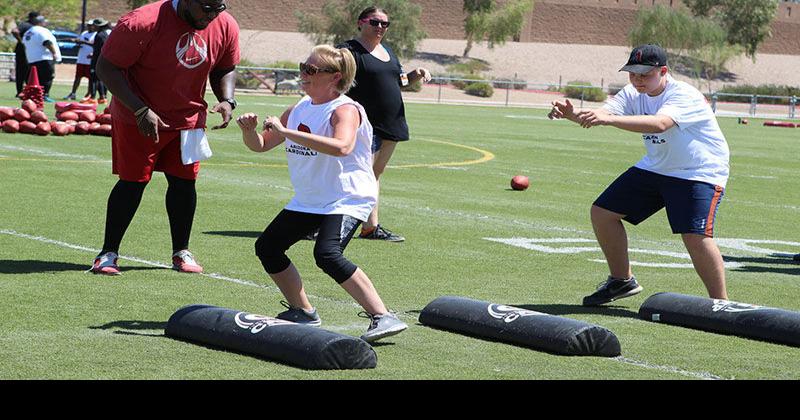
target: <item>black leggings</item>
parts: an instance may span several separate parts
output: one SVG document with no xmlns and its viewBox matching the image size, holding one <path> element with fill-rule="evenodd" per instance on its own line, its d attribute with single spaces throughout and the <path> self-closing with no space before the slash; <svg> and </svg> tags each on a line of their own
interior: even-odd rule
<svg viewBox="0 0 800 420">
<path fill-rule="evenodd" d="M 147 182 L 135 182 L 119 180 L 108 197 L 104 244 L 101 253 L 110 252 L 118 252 L 122 239 L 134 216 L 141 201 Z M 188 249 L 188 245 L 196 206 L 196 196 L 195 181 L 183 179 L 167 174 L 168 186 L 166 197 L 166 207 L 169 220 L 172 242 L 173 252 Z"/>
<path fill-rule="evenodd" d="M 281 272 L 287 269 L 291 263 L 285 252 L 296 243 L 309 234 L 319 229 L 314 250 L 314 257 L 318 267 L 340 284 L 352 277 L 358 267 L 344 257 L 343 253 L 345 249 L 361 222 L 353 217 L 344 215 L 324 215 L 298 212 L 284 209 L 275 218 L 260 236 L 255 244 L 255 251 L 267 273 L 273 274 Z"/>
<path fill-rule="evenodd" d="M 23 90 L 24 86 L 27 82 L 27 80 L 29 73 L 29 65 L 27 61 L 24 46 L 22 47 L 20 53 L 20 47 L 18 46 L 16 51 L 15 60 L 15 72 L 17 95 L 19 95 Z"/>
</svg>

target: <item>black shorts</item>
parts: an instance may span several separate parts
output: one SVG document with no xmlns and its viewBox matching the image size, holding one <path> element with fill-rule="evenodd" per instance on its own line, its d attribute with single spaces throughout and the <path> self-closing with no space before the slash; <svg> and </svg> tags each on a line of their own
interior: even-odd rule
<svg viewBox="0 0 800 420">
<path fill-rule="evenodd" d="M 633 167 L 621 175 L 595 200 L 594 205 L 613 212 L 624 215 L 623 219 L 634 225 L 641 223 L 662 208 L 666 207 L 667 216 L 673 233 L 692 233 L 713 237 L 714 222 L 717 210 L 724 194 L 724 188 L 709 183 L 666 176 Z"/>
</svg>

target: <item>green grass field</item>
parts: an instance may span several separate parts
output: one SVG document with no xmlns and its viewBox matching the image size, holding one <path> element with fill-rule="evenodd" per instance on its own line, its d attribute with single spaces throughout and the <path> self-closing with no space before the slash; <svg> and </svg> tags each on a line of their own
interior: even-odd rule
<svg viewBox="0 0 800 420">
<path fill-rule="evenodd" d="M 117 178 L 110 173 L 110 138 L 90 136 L 48 137 L 0 133 L 0 378 L 209 379 L 799 379 L 798 348 L 642 321 L 637 318 L 638 307 L 649 295 L 665 291 L 705 296 L 705 289 L 689 263 L 679 237 L 671 234 L 663 211 L 629 232 L 636 274 L 645 292 L 603 308 L 581 308 L 580 300 L 606 278 L 607 268 L 594 240 L 588 214 L 591 202 L 615 177 L 639 159 L 644 150 L 638 135 L 604 127 L 587 130 L 566 122 L 546 120 L 546 110 L 406 104 L 413 140 L 400 145 L 383 179 L 381 223 L 408 238 L 401 244 L 353 240 L 345 254 L 369 274 L 388 306 L 410 325 L 409 330 L 376 347 L 378 368 L 364 371 L 307 371 L 240 354 L 211 349 L 166 338 L 163 330 L 169 316 L 184 304 L 207 303 L 270 316 L 282 310 L 280 293 L 263 271 L 252 249 L 256 237 L 293 195 L 282 150 L 253 154 L 242 144 L 237 126 L 210 133 L 214 157 L 203 165 L 198 186 L 198 207 L 190 246 L 208 275 L 184 275 L 167 269 L 171 253 L 164 199 L 166 182 L 162 174 L 156 175 L 121 246 L 123 276 L 109 278 L 85 273 L 102 242 L 107 197 Z M 736 119 L 720 119 L 732 152 L 732 174 L 717 220 L 716 233 L 726 258 L 729 294 L 732 300 L 800 311 L 800 265 L 784 255 L 800 252 L 798 157 L 800 153 L 800 130 L 736 124 Z M 441 295 L 457 295 L 518 306 L 598 324 L 614 331 L 622 345 L 622 358 L 565 357 L 431 329 L 416 322 L 420 309 Z M 358 337 L 367 327 L 349 296 L 314 265 L 311 242 L 303 241 L 289 251 L 323 320 L 323 328 Z M 297 98 L 239 96 L 240 112 L 278 115 Z M 530 176 L 532 187 L 524 192 L 511 191 L 508 181 L 516 173 Z M 533 250 L 497 241 L 511 237 L 546 247 Z M 12 98 L 13 85 L 0 84 L 0 98 Z M 63 97 L 67 86 L 55 86 L 53 97 Z M 19 105 L 15 100 L 3 99 L 0 105 Z"/>
</svg>

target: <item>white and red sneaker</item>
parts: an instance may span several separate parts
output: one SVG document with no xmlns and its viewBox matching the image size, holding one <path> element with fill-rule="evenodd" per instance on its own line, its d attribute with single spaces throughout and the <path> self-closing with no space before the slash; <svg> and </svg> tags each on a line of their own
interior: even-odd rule
<svg viewBox="0 0 800 420">
<path fill-rule="evenodd" d="M 173 254 L 172 258 L 173 264 L 172 269 L 179 272 L 190 273 L 203 273 L 203 268 L 197 263 L 192 254 L 189 250 L 182 250 Z"/>
<path fill-rule="evenodd" d="M 106 252 L 96 257 L 92 266 L 89 271 L 95 274 L 110 275 L 120 275 L 121 273 L 117 264 L 118 258 L 118 254 L 114 252 Z"/>
</svg>

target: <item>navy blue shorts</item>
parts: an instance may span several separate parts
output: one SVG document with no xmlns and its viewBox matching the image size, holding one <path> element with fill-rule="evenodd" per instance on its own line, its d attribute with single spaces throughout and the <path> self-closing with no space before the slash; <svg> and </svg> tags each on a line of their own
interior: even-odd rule
<svg viewBox="0 0 800 420">
<path fill-rule="evenodd" d="M 374 134 L 373 137 L 372 148 L 372 152 L 373 154 L 377 153 L 380 149 L 383 141 L 395 141 L 393 142 L 408 141 L 406 140 L 397 140 L 381 139 L 378 135 Z"/>
<path fill-rule="evenodd" d="M 594 205 L 613 212 L 624 215 L 624 219 L 635 226 L 665 207 L 670 225 L 674 234 L 691 233 L 713 237 L 714 222 L 718 207 L 724 194 L 724 188 L 709 183 L 666 176 L 634 167 L 631 167 L 621 175 L 595 200 Z"/>
<path fill-rule="evenodd" d="M 382 140 L 379 136 L 375 135 L 373 135 L 372 148 L 371 150 L 373 154 L 377 153 L 380 149 L 382 144 Z"/>
</svg>

